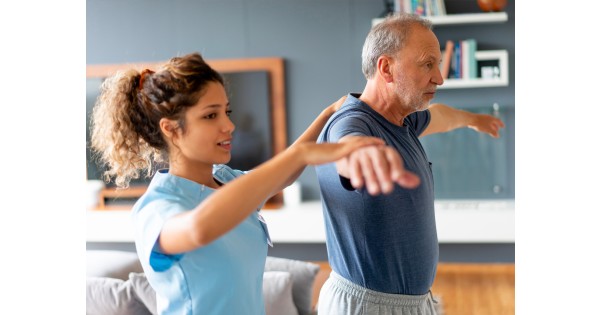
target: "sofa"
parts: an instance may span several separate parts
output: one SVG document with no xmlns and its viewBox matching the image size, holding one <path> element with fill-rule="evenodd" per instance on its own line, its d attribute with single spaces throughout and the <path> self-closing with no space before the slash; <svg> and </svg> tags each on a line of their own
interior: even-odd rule
<svg viewBox="0 0 600 315">
<path fill-rule="evenodd" d="M 132 252 L 112 250 L 86 250 L 86 315 L 156 315 L 156 297 L 144 274 L 136 253 Z M 314 287 L 318 290 L 322 284 L 323 274 L 314 282 L 321 269 L 320 265 L 310 262 L 269 256 L 266 261 L 263 279 L 263 293 L 267 315 L 316 315 Z"/>
</svg>

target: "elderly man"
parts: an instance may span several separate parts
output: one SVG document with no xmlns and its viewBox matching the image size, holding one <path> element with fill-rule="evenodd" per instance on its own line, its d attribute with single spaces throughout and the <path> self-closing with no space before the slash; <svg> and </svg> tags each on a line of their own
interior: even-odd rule
<svg viewBox="0 0 600 315">
<path fill-rule="evenodd" d="M 319 142 L 342 142 L 358 136 L 378 137 L 385 140 L 385 146 L 358 149 L 343 161 L 316 167 L 323 201 L 329 261 L 333 271 L 323 288 L 319 300 L 319 314 L 435 314 L 434 303 L 430 291 L 436 272 L 439 251 L 434 212 L 434 191 L 431 165 L 418 137 L 465 127 L 497 137 L 504 124 L 496 117 L 457 110 L 442 104 L 429 105 L 443 79 L 439 69 L 441 58 L 440 46 L 429 21 L 414 15 L 395 15 L 387 18 L 370 31 L 363 46 L 362 67 L 367 82 L 362 94 L 350 93 L 342 106 L 329 120 L 319 138 Z"/>
</svg>

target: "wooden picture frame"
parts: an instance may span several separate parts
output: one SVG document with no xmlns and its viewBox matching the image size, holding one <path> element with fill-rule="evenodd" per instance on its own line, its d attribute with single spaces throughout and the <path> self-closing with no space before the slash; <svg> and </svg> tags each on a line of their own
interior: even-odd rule
<svg viewBox="0 0 600 315">
<path fill-rule="evenodd" d="M 281 152 L 287 147 L 285 87 L 284 59 L 277 57 L 264 57 L 260 58 L 218 59 L 205 60 L 212 68 L 221 73 L 260 72 L 266 72 L 268 81 L 269 108 L 271 115 L 272 157 Z M 86 65 L 86 78 L 106 78 L 121 70 L 133 68 L 139 70 L 147 69 L 158 70 L 162 65 L 166 62 L 151 62 L 116 64 L 106 64 Z M 100 193 L 97 210 L 126 209 L 126 207 L 118 206 L 113 207 L 105 205 L 105 200 L 109 198 L 137 198 L 145 192 L 145 187 L 134 187 L 127 189 L 104 188 Z M 275 209 L 283 207 L 283 193 L 279 192 L 267 201 L 263 209 Z"/>
</svg>

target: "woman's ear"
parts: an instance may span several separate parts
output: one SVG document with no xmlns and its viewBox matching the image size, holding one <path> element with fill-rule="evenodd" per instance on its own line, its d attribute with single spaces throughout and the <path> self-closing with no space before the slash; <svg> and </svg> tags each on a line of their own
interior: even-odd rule
<svg viewBox="0 0 600 315">
<path fill-rule="evenodd" d="M 176 137 L 177 133 L 176 132 L 176 122 L 172 120 L 165 118 L 161 118 L 159 122 L 160 129 L 164 136 L 172 142 L 174 137 Z"/>
<path fill-rule="evenodd" d="M 383 55 L 378 58 L 377 63 L 377 70 L 380 75 L 385 81 L 387 83 L 389 83 L 393 81 L 392 65 L 394 60 L 389 57 L 385 55 Z"/>
</svg>

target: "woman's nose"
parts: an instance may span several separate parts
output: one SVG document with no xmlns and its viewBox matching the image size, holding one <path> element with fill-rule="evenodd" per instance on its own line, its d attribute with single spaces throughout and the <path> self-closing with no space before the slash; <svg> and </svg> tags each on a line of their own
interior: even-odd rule
<svg viewBox="0 0 600 315">
<path fill-rule="evenodd" d="M 235 125 L 230 118 L 231 117 L 226 116 L 226 120 L 223 126 L 223 131 L 228 133 L 232 133 L 235 129 Z"/>
</svg>

